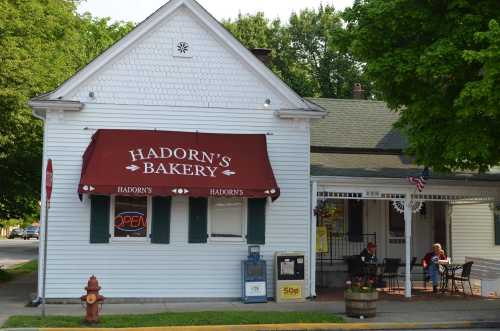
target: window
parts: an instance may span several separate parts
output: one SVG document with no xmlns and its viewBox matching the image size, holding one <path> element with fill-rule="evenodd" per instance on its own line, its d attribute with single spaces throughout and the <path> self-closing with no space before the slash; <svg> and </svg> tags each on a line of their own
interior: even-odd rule
<svg viewBox="0 0 500 331">
<path fill-rule="evenodd" d="M 113 218 L 111 233 L 114 238 L 147 238 L 148 230 L 148 197 L 136 197 L 116 196 L 113 200 L 112 206 L 114 206 L 113 211 L 112 209 Z"/>
<path fill-rule="evenodd" d="M 363 200 L 348 200 L 348 233 L 349 241 L 356 242 L 363 242 L 363 207 L 364 203 Z"/>
<path fill-rule="evenodd" d="M 396 210 L 391 202 L 389 202 L 389 236 L 393 238 L 404 238 L 405 231 L 405 227 L 404 214 L 399 212 Z"/>
<path fill-rule="evenodd" d="M 209 223 L 209 234 L 211 239 L 220 240 L 242 240 L 244 237 L 244 232 L 246 221 L 246 200 L 242 198 L 214 198 L 210 200 Z"/>
</svg>

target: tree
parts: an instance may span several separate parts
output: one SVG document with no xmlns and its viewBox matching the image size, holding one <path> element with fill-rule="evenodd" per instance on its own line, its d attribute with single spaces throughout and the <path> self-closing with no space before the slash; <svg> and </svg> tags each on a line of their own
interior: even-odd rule
<svg viewBox="0 0 500 331">
<path fill-rule="evenodd" d="M 355 83 L 362 83 L 369 91 L 370 85 L 363 75 L 362 66 L 349 54 L 347 39 L 347 34 L 340 16 L 332 6 L 321 6 L 317 9 L 306 9 L 291 15 L 288 24 L 282 24 L 280 20 L 269 21 L 262 12 L 255 15 L 239 15 L 235 21 L 228 20 L 223 22 L 227 29 L 248 48 L 268 48 L 272 50 L 271 70 L 280 77 L 293 89 L 302 96 L 314 96 L 344 98 L 352 98 L 352 88 Z"/>
<path fill-rule="evenodd" d="M 500 162 L 500 105 L 498 91 L 500 80 L 500 36 L 497 22 L 500 18 L 500 7 L 497 0 L 479 0 L 475 1 L 451 0 L 422 1 L 417 0 L 358 0 L 344 14 L 352 40 L 352 50 L 359 60 L 365 62 L 367 74 L 390 107 L 401 114 L 398 125 L 409 138 L 408 153 L 415 156 L 417 163 L 430 166 L 439 171 L 449 171 L 464 169 L 484 171 Z"/>
<path fill-rule="evenodd" d="M 130 30 L 131 24 L 119 23 L 108 25 L 109 19 L 94 19 L 89 15 L 79 16 L 76 12 L 76 2 L 68 0 L 49 0 L 11 1 L 1 0 L 0 5 L 0 58 L 3 62 L 0 66 L 0 219 L 21 218 L 37 213 L 40 193 L 40 185 L 42 146 L 42 123 L 32 117 L 27 102 L 30 97 L 54 89 L 77 70 L 87 63 L 96 55 Z"/>
</svg>

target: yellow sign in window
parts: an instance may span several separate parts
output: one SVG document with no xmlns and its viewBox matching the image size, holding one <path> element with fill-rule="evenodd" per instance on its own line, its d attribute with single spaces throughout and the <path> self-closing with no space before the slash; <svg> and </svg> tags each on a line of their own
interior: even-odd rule
<svg viewBox="0 0 500 331">
<path fill-rule="evenodd" d="M 319 253 L 328 253 L 329 250 L 328 245 L 328 234 L 326 226 L 318 226 L 316 230 L 316 252 Z"/>
<path fill-rule="evenodd" d="M 299 285 L 284 285 L 280 287 L 280 294 L 283 299 L 301 299 L 302 297 L 302 287 Z"/>
</svg>

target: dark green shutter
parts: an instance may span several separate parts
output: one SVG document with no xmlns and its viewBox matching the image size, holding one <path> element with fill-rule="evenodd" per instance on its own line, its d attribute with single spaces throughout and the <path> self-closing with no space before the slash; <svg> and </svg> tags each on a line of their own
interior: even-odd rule
<svg viewBox="0 0 500 331">
<path fill-rule="evenodd" d="M 207 198 L 189 198 L 189 215 L 188 238 L 188 243 L 207 243 L 207 214 L 208 202 Z"/>
<path fill-rule="evenodd" d="M 108 243 L 110 234 L 109 231 L 110 209 L 110 196 L 91 195 L 91 209 L 90 232 L 90 243 Z"/>
<path fill-rule="evenodd" d="M 247 244 L 265 244 L 265 222 L 266 202 L 266 198 L 256 198 L 254 199 L 248 199 L 247 230 Z"/>
<path fill-rule="evenodd" d="M 170 225 L 171 197 L 152 197 L 152 216 L 151 239 L 151 243 L 155 243 L 168 244 L 170 237 Z"/>
<path fill-rule="evenodd" d="M 495 241 L 495 245 L 500 245 L 500 204 L 496 204 L 494 210 L 494 229 Z"/>
</svg>

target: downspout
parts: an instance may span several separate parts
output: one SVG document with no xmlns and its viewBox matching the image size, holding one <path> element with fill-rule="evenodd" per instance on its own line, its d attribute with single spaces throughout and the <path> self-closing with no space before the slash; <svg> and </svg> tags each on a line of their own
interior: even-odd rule
<svg viewBox="0 0 500 331">
<path fill-rule="evenodd" d="M 310 296 L 314 299 L 316 296 L 316 221 L 317 223 L 316 217 L 314 211 L 317 205 L 317 181 L 312 181 L 311 185 L 310 216 L 310 262 Z"/>
<path fill-rule="evenodd" d="M 453 239 L 452 228 L 453 230 L 452 224 L 453 204 L 449 202 L 448 202 L 446 207 L 446 228 L 447 240 L 448 248 L 447 246 L 448 251 L 448 255 L 451 259 L 452 262 L 454 260 L 453 251 Z"/>
<path fill-rule="evenodd" d="M 46 162 L 46 143 L 47 139 L 46 120 L 46 111 L 40 109 L 32 108 L 32 114 L 34 117 L 43 121 L 43 136 L 42 157 L 41 174 L 42 172 L 41 181 L 41 186 L 40 190 L 41 194 L 40 199 L 40 205 L 39 236 L 38 265 L 38 270 L 42 270 L 45 263 L 44 256 L 44 251 L 43 247 L 45 247 L 43 242 L 45 237 L 45 224 L 46 220 L 45 213 L 45 189 L 44 191 L 45 183 L 45 177 L 44 166 Z M 37 286 L 37 297 L 30 303 L 34 306 L 38 306 L 42 300 L 42 285 L 41 285 L 43 281 L 41 272 L 38 272 L 37 279 L 38 277 Z"/>
</svg>

